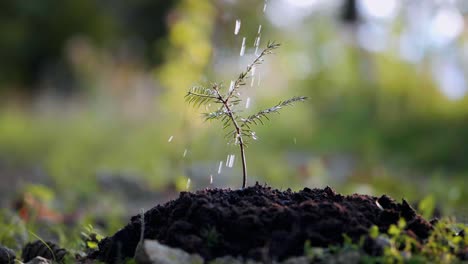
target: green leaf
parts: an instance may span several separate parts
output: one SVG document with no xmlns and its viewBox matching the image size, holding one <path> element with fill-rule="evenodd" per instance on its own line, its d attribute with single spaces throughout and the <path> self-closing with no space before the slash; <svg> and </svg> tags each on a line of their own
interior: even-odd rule
<svg viewBox="0 0 468 264">
<path fill-rule="evenodd" d="M 369 231 L 369 235 L 372 239 L 376 239 L 378 237 L 379 233 L 379 228 L 375 225 L 371 226 L 371 227 Z"/>
<path fill-rule="evenodd" d="M 392 226 L 391 224 L 388 230 L 388 234 L 392 236 L 398 236 L 401 232 L 401 231 L 396 225 L 392 224 Z"/>
<path fill-rule="evenodd" d="M 427 219 L 431 218 L 433 214 L 435 207 L 435 199 L 433 195 L 432 194 L 427 196 L 419 202 L 418 206 L 418 210 L 423 217 Z"/>
</svg>

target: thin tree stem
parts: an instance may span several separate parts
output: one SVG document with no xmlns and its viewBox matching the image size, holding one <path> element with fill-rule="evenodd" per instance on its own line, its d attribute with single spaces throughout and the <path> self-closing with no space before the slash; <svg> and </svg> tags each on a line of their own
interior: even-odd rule
<svg viewBox="0 0 468 264">
<path fill-rule="evenodd" d="M 221 101 L 224 106 L 225 109 L 227 114 L 231 120 L 235 128 L 236 132 L 234 135 L 235 136 L 235 140 L 238 139 L 240 148 L 242 164 L 243 174 L 243 179 L 242 188 L 245 188 L 246 184 L 247 175 L 247 171 L 245 155 L 245 145 L 243 141 L 242 133 L 242 129 L 238 124 L 236 120 L 232 111 L 229 106 L 229 98 L 223 99 L 223 98 L 217 89 L 214 89 L 218 96 L 218 100 Z"/>
<path fill-rule="evenodd" d="M 245 189 L 246 184 L 247 172 L 246 160 L 245 155 L 244 145 L 242 137 L 239 140 L 240 149 L 242 162 L 243 176 L 242 190 L 244 187 Z"/>
</svg>

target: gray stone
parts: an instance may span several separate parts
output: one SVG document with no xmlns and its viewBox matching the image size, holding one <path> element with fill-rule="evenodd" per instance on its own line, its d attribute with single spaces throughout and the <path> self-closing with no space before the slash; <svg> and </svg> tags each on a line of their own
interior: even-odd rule
<svg viewBox="0 0 468 264">
<path fill-rule="evenodd" d="M 144 240 L 142 244 L 141 241 L 136 250 L 135 255 L 135 259 L 137 263 L 142 264 L 201 264 L 205 261 L 197 254 L 190 254 L 180 249 L 174 248 L 161 244 L 155 240 Z"/>
<path fill-rule="evenodd" d="M 26 263 L 24 264 L 51 264 L 52 262 L 47 259 L 46 259 L 42 257 L 38 256 Z"/>
<path fill-rule="evenodd" d="M 0 245 L 0 263 L 8 264 L 12 264 L 15 262 L 16 256 L 14 251 L 4 246 Z"/>
</svg>

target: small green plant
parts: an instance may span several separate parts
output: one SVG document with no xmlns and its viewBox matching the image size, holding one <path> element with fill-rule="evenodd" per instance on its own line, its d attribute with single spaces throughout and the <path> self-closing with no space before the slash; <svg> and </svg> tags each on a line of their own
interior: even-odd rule
<svg viewBox="0 0 468 264">
<path fill-rule="evenodd" d="M 255 67 L 263 62 L 265 56 L 271 53 L 281 45 L 270 41 L 264 50 L 256 57 L 252 63 L 248 65 L 245 71 L 240 73 L 237 79 L 233 82 L 227 90 L 223 85 L 215 83 L 209 88 L 197 86 L 191 88 L 185 96 L 187 102 L 192 104 L 197 107 L 204 105 L 216 104 L 220 106 L 213 112 L 204 113 L 205 120 L 220 120 L 223 124 L 224 129 L 230 129 L 225 137 L 234 140 L 234 143 L 239 146 L 241 156 L 243 175 L 242 189 L 246 187 L 247 170 L 245 154 L 245 150 L 247 143 L 247 139 L 256 139 L 255 133 L 252 129 L 253 126 L 262 124 L 269 119 L 269 115 L 276 113 L 285 106 L 289 106 L 297 102 L 306 100 L 307 98 L 302 96 L 298 97 L 293 97 L 285 101 L 281 101 L 275 106 L 265 109 L 246 117 L 242 117 L 236 107 L 243 101 L 240 97 L 240 88 L 246 84 L 246 80 L 254 71 Z"/>
<path fill-rule="evenodd" d="M 96 250 L 98 247 L 98 243 L 105 237 L 99 233 L 91 224 L 87 224 L 84 228 L 82 232 L 80 233 L 83 247 L 88 250 Z"/>
</svg>

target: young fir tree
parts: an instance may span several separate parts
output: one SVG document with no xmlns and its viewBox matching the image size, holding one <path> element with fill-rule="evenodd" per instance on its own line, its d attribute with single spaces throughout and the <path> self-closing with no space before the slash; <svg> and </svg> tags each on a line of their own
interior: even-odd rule
<svg viewBox="0 0 468 264">
<path fill-rule="evenodd" d="M 246 84 L 246 80 L 255 67 L 264 61 L 264 57 L 272 52 L 281 45 L 273 42 L 267 44 L 267 47 L 256 57 L 252 63 L 248 65 L 245 71 L 240 73 L 238 77 L 230 86 L 227 90 L 221 85 L 215 83 L 210 88 L 197 86 L 191 88 L 185 96 L 187 102 L 192 104 L 197 107 L 203 105 L 216 104 L 220 106 L 216 111 L 203 114 L 206 120 L 219 120 L 223 123 L 224 129 L 230 129 L 226 137 L 234 140 L 235 144 L 239 146 L 242 161 L 243 179 L 242 188 L 246 187 L 247 171 L 245 153 L 245 149 L 249 139 L 256 139 L 255 132 L 251 129 L 256 125 L 262 124 L 267 120 L 272 113 L 278 113 L 283 107 L 292 105 L 297 102 L 306 100 L 307 98 L 303 96 L 297 97 L 293 97 L 287 100 L 281 101 L 274 106 L 260 111 L 249 116 L 244 117 L 240 115 L 240 111 L 235 108 L 242 102 L 240 96 L 239 89 Z"/>
</svg>

